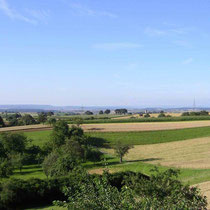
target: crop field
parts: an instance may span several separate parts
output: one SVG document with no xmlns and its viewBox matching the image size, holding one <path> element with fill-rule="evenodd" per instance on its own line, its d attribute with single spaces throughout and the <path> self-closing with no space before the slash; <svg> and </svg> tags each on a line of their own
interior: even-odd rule
<svg viewBox="0 0 210 210">
<path fill-rule="evenodd" d="M 113 118 L 114 120 L 119 119 L 126 119 L 135 118 L 139 118 L 140 119 L 144 117 L 142 116 L 141 116 L 138 114 L 131 114 L 133 115 L 121 116 L 120 116 Z M 167 112 L 169 113 L 164 113 L 165 115 L 169 115 L 173 117 L 180 117 L 181 115 L 181 113 L 175 113 Z M 160 113 L 153 113 L 155 114 L 150 114 L 151 117 L 156 117 L 157 118 Z"/>
<path fill-rule="evenodd" d="M 86 124 L 82 125 L 82 127 L 85 131 L 108 132 L 119 132 L 138 131 L 147 131 L 162 130 L 166 130 L 179 129 L 188 128 L 199 127 L 210 126 L 210 121 L 192 121 L 188 122 L 164 122 L 144 123 L 117 123 L 97 124 Z"/>
<path fill-rule="evenodd" d="M 182 168 L 205 169 L 210 169 L 210 137 L 205 138 L 201 138 L 189 140 L 160 144 L 146 145 L 142 145 L 134 146 L 129 152 L 126 156 L 125 159 L 129 161 L 140 161 L 158 165 L 171 167 Z M 113 154 L 113 150 L 107 149 L 106 150 L 107 153 Z"/>
<path fill-rule="evenodd" d="M 210 126 L 210 121 L 204 120 L 206 121 L 190 121 L 170 122 L 164 122 L 136 123 L 107 123 L 87 124 L 83 124 L 82 127 L 86 132 L 119 132 L 140 131 L 147 131 L 166 130 L 179 129 L 188 128 L 205 127 Z M 35 125 L 17 126 L 0 128 L 0 132 L 13 131 L 24 131 L 24 132 L 48 130 L 52 129 L 52 127 L 48 125 L 38 124 L 39 125 Z"/>
</svg>

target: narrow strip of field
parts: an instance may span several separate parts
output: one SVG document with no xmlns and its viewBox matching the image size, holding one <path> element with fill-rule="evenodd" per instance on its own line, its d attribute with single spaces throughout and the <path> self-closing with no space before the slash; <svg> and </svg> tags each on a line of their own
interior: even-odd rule
<svg viewBox="0 0 210 210">
<path fill-rule="evenodd" d="M 137 123 L 114 123 L 94 124 L 83 124 L 82 127 L 86 132 L 120 132 L 139 131 L 146 131 L 167 130 L 171 130 L 187 128 L 206 127 L 210 126 L 210 121 L 183 121 L 181 122 L 157 122 Z M 13 131 L 25 131 L 23 132 L 32 131 L 48 130 L 53 129 L 50 127 L 52 126 L 39 124 L 40 125 L 36 125 L 18 126 L 10 127 L 0 128 L 0 132 Z"/>
<path fill-rule="evenodd" d="M 52 129 L 52 127 L 48 125 L 38 124 L 34 125 L 30 125 L 22 126 L 18 126 L 6 127 L 0 128 L 0 132 L 11 132 L 16 131 L 25 132 L 30 131 L 28 132 L 33 131 L 37 131 L 48 130 Z"/>
<path fill-rule="evenodd" d="M 94 132 L 119 132 L 138 131 L 146 131 L 165 130 L 179 129 L 188 128 L 199 127 L 210 126 L 210 121 L 189 121 L 187 122 L 163 122 L 143 123 L 115 123 L 95 124 L 86 124 L 82 125 L 82 127 L 85 131 Z"/>
</svg>

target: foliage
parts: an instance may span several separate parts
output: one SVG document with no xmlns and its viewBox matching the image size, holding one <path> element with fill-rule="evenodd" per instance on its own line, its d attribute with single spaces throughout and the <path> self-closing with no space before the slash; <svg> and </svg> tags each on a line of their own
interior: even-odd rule
<svg viewBox="0 0 210 210">
<path fill-rule="evenodd" d="M 21 125 L 29 125 L 36 124 L 37 123 L 35 119 L 29 114 L 25 114 L 25 115 L 21 117 L 18 124 Z"/>
<path fill-rule="evenodd" d="M 115 112 L 117 114 L 127 114 L 128 112 L 128 110 L 126 109 L 116 109 Z"/>
<path fill-rule="evenodd" d="M 2 159 L 1 157 L 0 162 L 0 177 L 3 178 L 9 177 L 12 173 L 13 169 L 13 167 L 11 161 L 7 159 Z"/>
<path fill-rule="evenodd" d="M 51 140 L 54 148 L 57 148 L 61 146 L 65 143 L 66 138 L 70 137 L 69 136 L 69 129 L 68 124 L 64 121 L 58 120 L 60 121 L 56 122 L 53 126 L 53 130 L 51 136 Z"/>
<path fill-rule="evenodd" d="M 42 113 L 38 113 L 38 118 L 37 119 L 38 123 L 45 123 L 47 120 L 47 116 L 48 116 L 46 112 L 40 112 Z"/>
<path fill-rule="evenodd" d="M 47 124 L 54 125 L 55 124 L 57 120 L 55 119 L 57 118 L 51 117 L 50 117 L 47 122 L 49 123 Z"/>
<path fill-rule="evenodd" d="M 96 148 L 90 147 L 92 146 L 88 146 L 86 147 L 85 148 L 85 149 L 84 153 L 85 151 L 84 158 L 86 160 L 88 160 L 93 162 L 97 162 L 102 160 L 103 153 L 101 152 Z"/>
<path fill-rule="evenodd" d="M 24 134 L 20 133 L 7 133 L 5 132 L 0 134 L 0 147 L 1 149 L 3 145 L 2 154 L 1 152 L 0 156 L 7 156 L 7 158 L 9 154 L 16 153 L 21 153 L 22 155 L 26 149 L 27 143 L 28 145 L 28 140 L 26 136 Z"/>
<path fill-rule="evenodd" d="M 103 112 L 106 114 L 110 114 L 111 112 L 111 110 L 109 109 L 107 109 Z"/>
<path fill-rule="evenodd" d="M 9 179 L 1 183 L 0 184 L 0 209 L 2 210 L 25 209 L 35 205 L 38 206 L 45 205 L 49 205 L 54 200 L 66 200 L 67 198 L 62 191 L 64 187 L 71 187 L 73 195 L 78 188 L 84 183 L 83 175 L 82 169 L 73 171 L 68 176 L 64 177 L 46 179 L 42 179 L 44 180 L 32 178 L 27 180 L 17 179 Z M 125 176 L 131 174 L 135 175 L 135 173 L 129 172 L 124 173 L 109 174 L 108 179 L 112 185 L 120 189 L 123 185 L 123 181 Z M 101 177 L 98 175 L 90 175 L 90 179 L 94 179 L 96 177 Z M 136 174 L 139 176 L 142 174 Z"/>
<path fill-rule="evenodd" d="M 38 146 L 34 145 L 27 147 L 24 154 L 24 164 L 40 164 L 40 161 L 44 160 L 43 159 L 43 153 L 42 149 Z"/>
<path fill-rule="evenodd" d="M 163 113 L 160 113 L 158 116 L 158 118 L 165 117 L 167 116 Z"/>
<path fill-rule="evenodd" d="M 130 176 L 126 181 L 129 186 L 133 189 L 138 196 L 143 197 L 147 200 L 151 202 L 153 209 L 161 209 L 159 208 L 168 209 L 206 209 L 207 203 L 207 199 L 201 195 L 199 190 L 195 187 L 191 187 L 187 185 L 183 185 L 178 179 L 179 171 L 171 169 L 161 172 L 155 168 L 152 175 L 151 175 L 149 180 L 145 179 L 138 179 L 134 176 Z"/>
<path fill-rule="evenodd" d="M 103 110 L 100 110 L 99 113 L 100 115 L 104 114 Z"/>
<path fill-rule="evenodd" d="M 4 127 L 5 125 L 5 124 L 2 117 L 0 115 L 0 127 Z"/>
<path fill-rule="evenodd" d="M 54 201 L 56 205 L 65 207 L 69 209 L 94 209 L 98 210 L 123 209 L 123 210 L 130 209 L 183 209 L 191 209 L 195 210 L 200 209 L 206 209 L 207 205 L 206 198 L 200 195 L 200 193 L 197 188 L 186 186 L 177 180 L 177 172 L 171 169 L 162 173 L 158 172 L 149 179 L 137 176 L 136 174 L 127 176 L 124 180 L 124 184 L 119 189 L 111 184 L 110 181 L 109 175 L 105 170 L 103 176 L 97 176 L 93 177 L 85 172 L 80 172 L 80 184 L 75 186 L 67 187 L 64 190 L 65 195 L 68 197 L 68 201 Z"/>
<path fill-rule="evenodd" d="M 209 114 L 210 113 L 204 110 L 198 112 L 192 111 L 194 112 L 184 112 L 183 111 L 182 116 L 208 116 Z"/>
<path fill-rule="evenodd" d="M 116 155 L 120 158 L 120 163 L 122 163 L 122 159 L 128 152 L 132 147 L 133 146 L 129 145 L 122 144 L 119 140 L 114 147 L 113 146 Z"/>
<path fill-rule="evenodd" d="M 87 111 L 86 110 L 85 115 L 93 115 L 93 112 L 89 111 Z"/>
<path fill-rule="evenodd" d="M 150 114 L 149 113 L 145 113 L 147 114 L 144 114 L 144 118 L 150 118 Z"/>
</svg>

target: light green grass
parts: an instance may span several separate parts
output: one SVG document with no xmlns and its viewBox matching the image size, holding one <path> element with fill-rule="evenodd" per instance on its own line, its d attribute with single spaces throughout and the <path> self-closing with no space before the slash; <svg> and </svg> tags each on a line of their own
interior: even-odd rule
<svg viewBox="0 0 210 210">
<path fill-rule="evenodd" d="M 26 132 L 24 133 L 28 138 L 32 140 L 32 142 L 31 142 L 33 145 L 42 146 L 47 142 L 49 141 L 50 137 L 50 135 L 52 131 L 48 130 L 44 131 L 40 131 Z"/>
<path fill-rule="evenodd" d="M 67 208 L 60 207 L 54 206 L 44 206 L 46 207 L 41 207 L 35 208 L 25 209 L 28 210 L 67 210 Z"/>
<path fill-rule="evenodd" d="M 151 175 L 151 169 L 154 169 L 155 165 L 146 163 L 142 161 L 130 162 L 126 162 L 126 161 L 121 164 L 119 164 L 119 159 L 117 158 L 106 155 L 106 160 L 104 160 L 100 162 L 95 163 L 91 162 L 84 163 L 83 165 L 87 170 L 98 169 L 98 168 L 103 169 L 107 168 L 111 170 L 113 172 L 123 171 L 127 171 L 140 172 L 147 175 Z M 188 184 L 195 184 L 203 182 L 208 181 L 210 180 L 210 169 L 180 169 L 180 180 Z M 24 167 L 21 173 L 17 169 L 15 172 L 11 177 L 13 178 L 17 178 L 26 180 L 30 178 L 35 178 L 46 179 L 46 177 L 42 170 L 42 168 L 36 165 L 31 165 L 29 166 L 24 166 Z M 170 168 L 168 167 L 157 165 L 158 169 L 162 171 Z"/>
</svg>

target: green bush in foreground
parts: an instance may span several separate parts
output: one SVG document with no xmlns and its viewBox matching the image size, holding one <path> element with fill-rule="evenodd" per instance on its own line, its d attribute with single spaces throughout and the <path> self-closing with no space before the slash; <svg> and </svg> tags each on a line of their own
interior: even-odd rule
<svg viewBox="0 0 210 210">
<path fill-rule="evenodd" d="M 60 177 L 48 179 L 38 179 L 32 178 L 27 180 L 17 179 L 9 179 L 1 183 L 0 184 L 0 209 L 5 210 L 24 209 L 29 208 L 33 206 L 37 206 L 37 207 L 46 205 L 50 205 L 55 200 L 63 200 L 67 199 L 63 192 L 63 187 L 68 187 L 72 189 L 71 193 L 76 195 L 76 189 L 77 189 L 84 184 L 85 180 L 83 177 L 83 173 L 81 173 L 81 170 L 75 170 L 66 177 Z M 112 186 L 116 187 L 118 189 L 122 189 L 124 177 L 132 175 L 138 176 L 139 178 L 143 178 L 148 179 L 148 177 L 140 173 L 128 172 L 120 172 L 122 173 L 110 174 L 108 179 Z M 89 175 L 90 179 L 94 179 L 96 177 L 100 177 L 100 175 Z"/>
<path fill-rule="evenodd" d="M 161 173 L 158 172 L 149 179 L 144 179 L 131 175 L 124 179 L 124 184 L 119 191 L 116 186 L 110 185 L 109 174 L 105 171 L 102 177 L 95 176 L 94 178 L 85 172 L 79 174 L 82 177 L 81 182 L 76 188 L 68 187 L 65 188 L 64 192 L 68 199 L 67 201 L 55 201 L 54 204 L 58 206 L 66 207 L 70 210 L 74 209 L 75 210 L 85 209 L 90 210 L 108 210 L 112 209 L 121 210 L 125 210 L 130 209 L 134 210 L 143 209 L 180 209 L 190 209 L 194 210 L 201 209 L 207 209 L 207 202 L 206 197 L 201 196 L 197 188 L 183 185 L 177 178 L 178 173 L 171 169 Z"/>
</svg>

